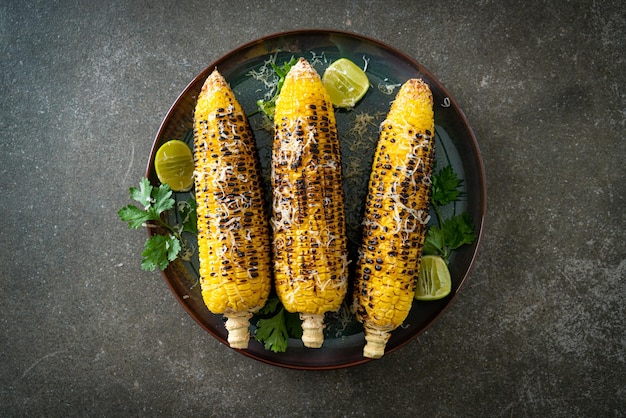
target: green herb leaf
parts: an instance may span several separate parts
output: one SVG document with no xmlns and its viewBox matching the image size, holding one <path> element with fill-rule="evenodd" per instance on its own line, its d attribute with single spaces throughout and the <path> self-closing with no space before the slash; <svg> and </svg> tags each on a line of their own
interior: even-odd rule
<svg viewBox="0 0 626 418">
<path fill-rule="evenodd" d="M 435 226 L 431 226 L 428 230 L 425 239 L 423 250 L 423 255 L 445 255 L 445 242 L 444 233 L 441 228 Z"/>
<path fill-rule="evenodd" d="M 286 351 L 288 344 L 288 335 L 287 328 L 285 324 L 285 311 L 282 305 L 277 314 L 269 318 L 262 318 L 258 321 L 255 335 L 255 339 L 264 344 L 265 349 L 270 350 L 276 353 Z"/>
<path fill-rule="evenodd" d="M 153 203 L 152 207 L 156 215 L 160 215 L 161 213 L 174 207 L 175 201 L 171 196 L 172 194 L 172 190 L 168 184 L 161 184 L 158 188 L 154 188 L 152 192 Z"/>
<path fill-rule="evenodd" d="M 453 170 L 451 166 L 447 165 L 432 176 L 432 186 L 431 203 L 437 216 L 438 226 L 430 226 L 426 235 L 423 250 L 423 254 L 428 255 L 439 255 L 447 262 L 452 250 L 453 250 L 465 244 L 472 244 L 476 238 L 473 230 L 474 228 L 471 217 L 467 211 L 463 213 L 444 220 L 441 215 L 440 206 L 445 206 L 457 200 L 461 193 L 460 188 L 463 182 Z"/>
<path fill-rule="evenodd" d="M 175 260 L 181 248 L 180 240 L 172 235 L 154 235 L 147 240 L 142 255 L 142 261 L 141 265 L 142 269 L 154 271 L 157 267 L 161 270 L 165 270 L 171 261 Z"/>
<path fill-rule="evenodd" d="M 129 223 L 130 228 L 138 228 L 144 226 L 159 226 L 168 232 L 164 235 L 154 235 L 146 241 L 142 255 L 141 267 L 145 270 L 166 269 L 170 262 L 174 261 L 181 253 L 183 245 L 186 249 L 184 256 L 189 254 L 189 248 L 181 234 L 183 230 L 192 233 L 197 233 L 196 208 L 196 203 L 193 198 L 186 202 L 180 202 L 184 206 L 181 210 L 183 221 L 182 225 L 170 225 L 161 219 L 162 213 L 174 207 L 175 201 L 172 197 L 173 193 L 169 185 L 163 184 L 158 187 L 153 187 L 147 178 L 141 178 L 139 188 L 132 187 L 129 189 L 131 198 L 142 204 L 144 208 L 142 209 L 134 205 L 128 205 L 118 210 L 118 215 L 121 220 Z M 147 225 L 147 221 L 152 221 L 153 225 Z"/>
<path fill-rule="evenodd" d="M 152 199 L 151 195 L 153 187 L 147 178 L 142 178 L 140 181 L 140 185 L 139 189 L 132 187 L 130 189 L 130 195 L 131 199 L 135 200 L 142 204 L 146 210 L 152 203 Z"/>
<path fill-rule="evenodd" d="M 301 321 L 298 313 L 293 313 L 287 312 L 276 295 L 272 295 L 268 300 L 265 305 L 256 315 L 260 318 L 257 323 L 257 329 L 255 334 L 255 338 L 264 344 L 265 349 L 277 352 L 283 352 L 287 349 L 288 343 L 288 338 L 301 338 L 302 334 L 302 330 Z"/>
<path fill-rule="evenodd" d="M 303 331 L 302 328 L 302 321 L 298 313 L 290 313 L 285 310 L 285 324 L 287 331 L 289 337 L 294 338 L 301 339 Z"/>
<path fill-rule="evenodd" d="M 258 100 L 257 100 L 256 104 L 260 111 L 262 112 L 271 119 L 273 119 L 274 114 L 276 105 L 275 104 L 275 98 L 270 99 L 272 100 L 266 101 L 262 99 Z"/>
<path fill-rule="evenodd" d="M 443 222 L 442 229 L 444 232 L 446 245 L 452 250 L 456 249 L 465 244 L 472 244 L 476 238 L 474 232 L 474 226 L 470 215 L 467 211 L 460 215 L 454 216 Z"/>
<path fill-rule="evenodd" d="M 458 199 L 461 191 L 459 189 L 462 184 L 462 180 L 458 178 L 457 174 L 453 170 L 451 166 L 446 166 L 437 173 L 432 176 L 432 189 L 431 202 L 437 206 L 444 206 Z"/>
<path fill-rule="evenodd" d="M 125 222 L 129 222 L 129 228 L 137 229 L 145 225 L 147 221 L 151 220 L 151 214 L 139 208 L 134 205 L 129 205 L 122 208 L 117 212 L 120 219 Z"/>
<path fill-rule="evenodd" d="M 258 312 L 259 315 L 271 315 L 275 313 L 279 308 L 283 308 L 278 297 L 274 296 L 269 298 L 263 308 L 261 308 Z"/>
<path fill-rule="evenodd" d="M 261 112 L 262 112 L 272 120 L 275 112 L 276 102 L 285 80 L 287 74 L 293 65 L 295 65 L 298 61 L 296 57 L 292 57 L 289 61 L 280 66 L 279 66 L 272 62 L 270 63 L 274 71 L 279 78 L 275 90 L 274 95 L 271 99 L 267 100 L 262 99 L 257 101 L 257 106 Z"/>
</svg>

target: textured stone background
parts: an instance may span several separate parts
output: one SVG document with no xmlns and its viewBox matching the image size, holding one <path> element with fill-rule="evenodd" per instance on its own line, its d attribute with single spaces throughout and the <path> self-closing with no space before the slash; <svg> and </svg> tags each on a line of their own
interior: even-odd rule
<svg viewBox="0 0 626 418">
<path fill-rule="evenodd" d="M 0 49 L 2 65 L 0 135 L 0 258 L 2 270 L 0 338 L 0 416 L 498 416 L 622 416 L 626 415 L 625 239 L 626 11 L 619 1 L 364 1 L 348 5 L 334 1 L 253 2 L 233 0 L 165 2 L 4 1 L 0 5 Z M 464 110 L 479 140 L 487 172 L 488 214 L 482 246 L 470 279 L 452 307 L 424 334 L 386 358 L 354 368 L 325 372 L 303 372 L 269 366 L 236 353 L 203 331 L 179 306 L 158 273 L 140 271 L 139 261 L 145 233 L 129 231 L 115 214 L 128 200 L 127 191 L 144 173 L 151 142 L 167 109 L 189 81 L 215 59 L 245 42 L 274 32 L 300 28 L 343 29 L 376 38 L 413 56 L 440 79 Z"/>
</svg>

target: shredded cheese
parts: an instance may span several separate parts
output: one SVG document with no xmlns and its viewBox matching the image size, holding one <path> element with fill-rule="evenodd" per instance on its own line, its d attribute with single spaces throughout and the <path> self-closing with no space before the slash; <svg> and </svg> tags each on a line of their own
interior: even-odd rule
<svg viewBox="0 0 626 418">
<path fill-rule="evenodd" d="M 310 51 L 312 56 L 310 62 L 311 66 L 322 65 L 326 65 L 328 64 L 328 60 L 326 56 L 324 51 L 317 55 L 315 51 Z"/>
<path fill-rule="evenodd" d="M 264 99 L 269 101 L 274 95 L 278 84 L 279 78 L 271 65 L 276 63 L 275 62 L 278 54 L 274 54 L 264 61 L 263 65 L 260 66 L 258 70 L 251 69 L 246 75 L 250 76 L 256 80 L 262 82 L 265 88 Z"/>
<path fill-rule="evenodd" d="M 392 95 L 395 89 L 401 86 L 400 82 L 397 84 L 393 84 L 387 83 L 388 79 L 386 77 L 383 81 L 379 82 L 377 87 L 379 91 L 386 95 Z"/>
</svg>

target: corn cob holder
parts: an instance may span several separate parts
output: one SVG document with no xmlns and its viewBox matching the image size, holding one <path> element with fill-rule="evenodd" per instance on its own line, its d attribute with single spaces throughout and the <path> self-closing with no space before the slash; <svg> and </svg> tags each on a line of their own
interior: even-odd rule
<svg viewBox="0 0 626 418">
<path fill-rule="evenodd" d="M 425 237 L 428 214 L 431 178 L 434 155 L 434 118 L 432 94 L 427 84 L 417 79 L 410 79 L 400 89 L 381 128 L 368 187 L 363 225 L 363 238 L 356 267 L 353 306 L 357 319 L 364 324 L 366 344 L 363 353 L 364 357 L 377 358 L 382 356 L 391 331 L 401 325 L 408 315 L 413 301 L 420 259 Z"/>
<path fill-rule="evenodd" d="M 330 99 L 317 72 L 303 57 L 293 66 L 286 77 L 277 101 L 274 119 L 275 131 L 273 143 L 271 180 L 273 193 L 272 207 L 274 212 L 272 217 L 274 262 L 274 275 L 277 294 L 287 311 L 300 313 L 303 331 L 302 340 L 306 347 L 319 348 L 323 345 L 324 313 L 339 310 L 347 290 L 347 245 L 344 206 L 342 167 L 335 117 Z"/>
<path fill-rule="evenodd" d="M 215 69 L 205 82 L 198 97 L 194 115 L 194 133 L 195 193 L 197 204 L 198 250 L 200 266 L 200 281 L 203 300 L 210 311 L 215 314 L 223 314 L 227 320 L 225 325 L 228 332 L 228 341 L 231 347 L 242 349 L 248 348 L 250 316 L 265 305 L 271 286 L 269 223 L 265 209 L 257 151 L 252 132 L 242 109 L 224 78 Z"/>
</svg>

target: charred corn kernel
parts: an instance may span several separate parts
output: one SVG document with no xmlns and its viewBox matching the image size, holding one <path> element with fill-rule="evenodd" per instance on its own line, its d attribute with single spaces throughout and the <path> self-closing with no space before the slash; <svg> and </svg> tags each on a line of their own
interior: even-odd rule
<svg viewBox="0 0 626 418">
<path fill-rule="evenodd" d="M 241 107 L 224 78 L 215 70 L 206 80 L 199 95 L 194 115 L 194 155 L 195 173 L 194 180 L 197 205 L 198 247 L 200 267 L 200 281 L 203 299 L 209 310 L 216 314 L 223 314 L 227 318 L 228 342 L 232 348 L 247 348 L 249 337 L 249 318 L 266 303 L 271 286 L 269 221 L 265 207 L 256 145 L 247 120 Z"/>
<path fill-rule="evenodd" d="M 300 313 L 303 330 L 302 341 L 306 347 L 319 348 L 323 343 L 324 313 L 339 310 L 347 290 L 347 244 L 342 183 L 342 168 L 340 150 L 332 104 L 317 72 L 305 59 L 301 58 L 288 72 L 277 101 L 274 119 L 275 131 L 272 153 L 272 167 L 271 178 L 273 194 L 272 215 L 275 284 L 277 293 L 287 311 Z"/>
<path fill-rule="evenodd" d="M 363 237 L 356 269 L 353 306 L 357 319 L 364 324 L 366 343 L 364 350 L 364 357 L 377 358 L 382 356 L 391 331 L 401 325 L 410 311 L 418 274 L 418 268 L 426 232 L 434 151 L 434 118 L 432 94 L 427 84 L 417 79 L 410 79 L 402 86 L 386 118 L 382 124 L 368 187 L 363 225 Z"/>
</svg>

